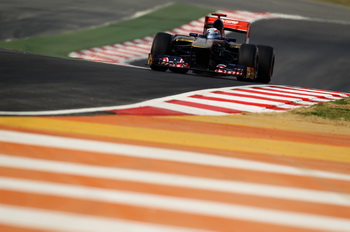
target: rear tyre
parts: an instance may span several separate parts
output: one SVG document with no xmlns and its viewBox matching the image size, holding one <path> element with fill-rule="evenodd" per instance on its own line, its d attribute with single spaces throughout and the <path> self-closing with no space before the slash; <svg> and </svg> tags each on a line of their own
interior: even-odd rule
<svg viewBox="0 0 350 232">
<path fill-rule="evenodd" d="M 259 71 L 257 81 L 264 83 L 269 83 L 273 74 L 275 58 L 275 53 L 273 48 L 269 46 L 259 45 L 258 44 L 259 54 L 259 61 L 258 63 L 259 67 Z"/>
<path fill-rule="evenodd" d="M 256 45 L 248 44 L 242 44 L 239 51 L 239 60 L 238 64 L 246 66 L 245 77 L 239 77 L 236 79 L 241 80 L 254 80 L 257 78 L 258 68 L 258 59 L 259 53 L 258 49 Z"/>
<path fill-rule="evenodd" d="M 171 35 L 167 33 L 166 33 L 161 32 L 157 33 L 154 39 L 152 44 L 151 53 L 158 54 L 163 54 L 165 55 L 170 53 L 171 49 L 172 40 L 172 36 Z M 152 64 L 151 66 L 150 64 L 151 69 L 155 71 L 165 71 L 169 68 L 165 67 L 163 67 Z"/>
</svg>

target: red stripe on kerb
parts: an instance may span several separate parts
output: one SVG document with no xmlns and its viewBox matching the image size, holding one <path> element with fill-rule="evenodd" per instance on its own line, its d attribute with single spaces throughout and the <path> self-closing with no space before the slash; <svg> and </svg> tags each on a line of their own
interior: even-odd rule
<svg viewBox="0 0 350 232">
<path fill-rule="evenodd" d="M 249 98 L 263 100 L 271 101 L 275 102 L 282 103 L 290 105 L 299 106 L 308 106 L 308 105 L 297 103 L 294 102 L 289 100 L 284 100 L 272 98 L 259 96 L 247 95 L 245 94 L 233 93 L 221 91 L 215 91 L 212 93 L 219 94 L 233 96 Z M 238 89 L 236 90 L 240 91 L 242 90 Z"/>
<path fill-rule="evenodd" d="M 240 91 L 248 92 L 252 93 L 263 94 L 273 96 L 289 98 L 293 98 L 293 99 L 306 101 L 311 102 L 318 103 L 322 101 L 311 100 L 308 98 L 299 97 L 293 96 L 286 94 L 269 93 L 264 92 L 262 91 L 256 90 L 240 89 Z M 271 91 L 273 91 L 272 89 Z"/>
<path fill-rule="evenodd" d="M 283 86 L 270 86 L 268 87 L 277 88 L 293 90 L 302 91 L 313 93 L 324 94 L 328 94 L 334 96 L 334 95 L 340 97 L 344 97 L 341 95 L 345 95 L 350 96 L 350 93 L 334 92 L 336 91 L 321 90 L 306 88 L 295 88 Z"/>
<path fill-rule="evenodd" d="M 97 56 L 101 56 L 100 57 L 108 59 L 108 55 L 109 57 L 113 56 L 124 59 L 128 59 L 132 58 L 132 56 L 128 56 L 119 54 L 115 54 L 111 55 L 113 54 L 109 54 L 106 52 L 99 52 L 95 55 Z"/>
<path fill-rule="evenodd" d="M 213 97 L 209 97 L 201 95 L 194 95 L 189 97 L 195 98 L 208 100 L 217 101 L 223 102 L 234 103 L 245 105 L 255 106 L 265 108 L 269 108 L 276 107 L 275 105 L 267 104 L 257 103 L 244 101 L 234 100 L 219 98 Z M 215 104 L 214 101 L 213 104 Z"/>
<path fill-rule="evenodd" d="M 179 100 L 171 100 L 166 102 L 169 103 L 181 105 L 197 108 L 209 110 L 226 113 L 243 113 L 246 111 L 242 111 L 228 108 L 213 106 L 214 105 L 209 105 L 198 103 L 191 102 Z"/>
<path fill-rule="evenodd" d="M 83 51 L 76 51 L 75 53 L 81 56 L 86 55 L 86 52 L 82 50 Z M 80 58 L 80 57 L 79 56 L 79 58 Z"/>
<path fill-rule="evenodd" d="M 111 112 L 115 113 L 119 115 L 159 115 L 157 116 L 164 115 L 192 115 L 185 113 L 176 111 L 160 108 L 148 106 L 144 106 L 146 107 L 141 107 L 126 109 L 115 110 L 109 111 L 107 112 Z"/>
<path fill-rule="evenodd" d="M 253 87 L 253 88 L 265 90 L 277 92 L 281 93 L 285 93 L 298 95 L 301 94 L 299 95 L 314 97 L 324 99 L 328 99 L 329 101 L 329 98 L 324 96 L 316 95 L 318 94 L 302 93 L 298 93 L 291 91 L 284 90 L 272 89 L 267 89 L 259 87 Z"/>
</svg>

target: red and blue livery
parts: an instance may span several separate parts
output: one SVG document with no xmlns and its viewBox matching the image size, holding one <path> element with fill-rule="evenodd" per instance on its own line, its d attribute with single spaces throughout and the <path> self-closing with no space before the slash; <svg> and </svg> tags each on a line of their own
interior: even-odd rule
<svg viewBox="0 0 350 232">
<path fill-rule="evenodd" d="M 186 73 L 190 70 L 195 73 L 200 74 L 216 76 L 235 76 L 238 80 L 245 81 L 254 81 L 266 83 L 270 83 L 273 72 L 275 57 L 275 51 L 271 46 L 249 44 L 251 23 L 232 19 L 228 19 L 226 15 L 219 13 L 212 13 L 212 16 L 206 16 L 203 30 L 203 34 L 191 33 L 188 35 L 172 35 L 168 33 L 160 32 L 154 38 L 148 60 L 148 64 L 152 70 L 159 71 L 167 71 L 168 69 L 173 72 L 182 73 Z M 241 37 L 242 43 L 237 42 L 237 38 L 231 37 L 236 33 L 236 37 Z M 229 37 L 224 34 L 229 31 Z"/>
</svg>

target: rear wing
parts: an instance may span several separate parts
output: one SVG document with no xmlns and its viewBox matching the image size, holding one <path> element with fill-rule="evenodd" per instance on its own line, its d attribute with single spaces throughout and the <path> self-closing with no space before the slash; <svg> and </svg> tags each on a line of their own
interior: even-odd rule
<svg viewBox="0 0 350 232">
<path fill-rule="evenodd" d="M 221 20 L 223 24 L 223 28 L 218 28 L 221 32 L 223 37 L 224 35 L 225 37 L 224 31 L 229 31 L 241 33 L 246 34 L 246 43 L 249 43 L 250 36 L 250 32 L 251 24 L 248 22 L 231 19 L 224 19 L 220 17 L 226 17 L 227 15 L 219 13 L 212 13 L 212 15 L 215 15 L 219 17 L 215 18 L 217 17 L 207 16 L 205 18 L 203 34 L 208 30 L 206 29 L 213 27 L 215 21 L 217 20 Z"/>
</svg>

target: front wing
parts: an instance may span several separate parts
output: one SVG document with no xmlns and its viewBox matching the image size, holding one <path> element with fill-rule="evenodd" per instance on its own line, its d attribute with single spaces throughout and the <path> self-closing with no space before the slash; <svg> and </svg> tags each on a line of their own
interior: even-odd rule
<svg viewBox="0 0 350 232">
<path fill-rule="evenodd" d="M 245 76 L 246 71 L 246 67 L 243 65 L 232 64 L 228 63 L 224 63 L 218 64 L 214 70 L 205 69 L 201 69 L 196 67 L 191 67 L 190 62 L 190 61 L 178 56 L 162 55 L 150 53 L 148 59 L 148 65 L 153 65 L 166 67 L 173 68 L 177 68 L 190 70 L 197 71 L 203 71 L 216 74 L 219 75 L 232 76 L 241 77 Z"/>
</svg>

